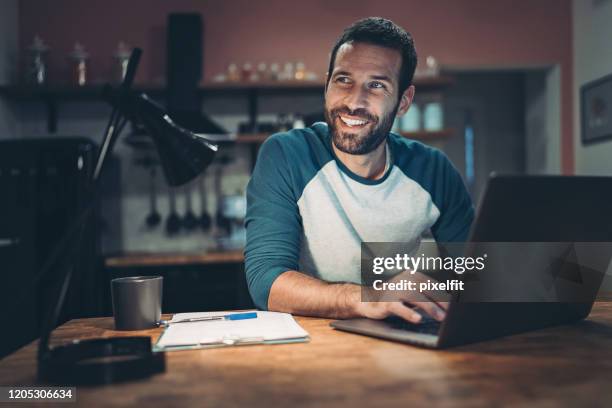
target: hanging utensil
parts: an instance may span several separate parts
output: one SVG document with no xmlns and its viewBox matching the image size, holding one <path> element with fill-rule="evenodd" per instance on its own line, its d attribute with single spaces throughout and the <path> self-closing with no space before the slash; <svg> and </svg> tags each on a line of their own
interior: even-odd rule
<svg viewBox="0 0 612 408">
<path fill-rule="evenodd" d="M 230 219 L 226 218 L 223 212 L 223 198 L 221 185 L 222 181 L 222 172 L 224 166 L 231 162 L 231 158 L 227 156 L 221 156 L 220 159 L 220 164 L 217 166 L 215 174 L 215 192 L 217 201 L 216 222 L 216 226 L 219 234 L 225 235 L 229 234 L 231 226 Z"/>
<path fill-rule="evenodd" d="M 211 218 L 208 212 L 207 197 L 206 195 L 205 180 L 204 176 L 201 176 L 199 180 L 198 186 L 200 195 L 201 205 L 201 211 L 199 219 L 199 224 L 201 229 L 206 232 L 210 229 L 211 223 Z"/>
<path fill-rule="evenodd" d="M 146 216 L 145 221 L 147 227 L 152 228 L 156 227 L 161 221 L 161 216 L 158 211 L 157 208 L 156 180 L 156 174 L 155 167 L 151 167 L 150 172 L 150 210 L 148 215 Z"/>
<path fill-rule="evenodd" d="M 191 191 L 188 185 L 185 188 L 186 205 L 186 209 L 185 213 L 183 217 L 182 224 L 186 231 L 190 231 L 194 230 L 198 225 L 198 220 L 192 209 L 192 200 Z"/>
<path fill-rule="evenodd" d="M 170 212 L 166 221 L 166 233 L 171 236 L 176 234 L 180 231 L 181 227 L 181 220 L 179 215 L 177 214 L 176 209 L 175 193 L 173 188 L 171 186 L 169 189 L 169 202 Z"/>
</svg>

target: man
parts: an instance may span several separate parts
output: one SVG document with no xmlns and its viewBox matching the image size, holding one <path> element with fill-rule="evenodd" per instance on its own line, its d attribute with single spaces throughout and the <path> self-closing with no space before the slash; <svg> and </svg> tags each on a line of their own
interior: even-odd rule
<svg viewBox="0 0 612 408">
<path fill-rule="evenodd" d="M 256 306 L 260 308 L 297 314 L 336 318 L 366 317 L 380 320 L 394 314 L 414 323 L 421 321 L 423 312 L 438 320 L 444 319 L 446 303 L 433 301 L 427 296 L 390 302 L 362 302 L 360 282 L 360 242 L 411 242 L 418 246 L 420 235 L 429 228 L 438 242 L 462 241 L 466 239 L 473 217 L 473 205 L 459 174 L 440 151 L 389 132 L 395 119 L 408 111 L 416 89 L 411 83 L 418 60 L 411 35 L 390 21 L 382 18 L 368 18 L 357 22 L 346 29 L 333 48 L 325 88 L 325 123 L 316 123 L 312 127 L 274 135 L 263 144 L 247 191 L 247 242 L 245 251 L 246 271 L 249 289 Z"/>
</svg>

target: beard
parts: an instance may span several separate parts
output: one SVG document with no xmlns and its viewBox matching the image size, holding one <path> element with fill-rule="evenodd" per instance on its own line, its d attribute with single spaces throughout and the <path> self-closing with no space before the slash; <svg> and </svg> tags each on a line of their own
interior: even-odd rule
<svg viewBox="0 0 612 408">
<path fill-rule="evenodd" d="M 345 153 L 356 155 L 364 155 L 373 151 L 383 142 L 384 142 L 392 127 L 395 116 L 399 107 L 399 102 L 390 113 L 381 118 L 368 112 L 366 109 L 360 108 L 352 111 L 348 107 L 344 106 L 340 108 L 325 110 L 325 119 L 329 127 L 333 142 L 337 149 Z M 369 122 L 366 128 L 357 130 L 354 132 L 340 130 L 336 125 L 336 120 L 342 120 L 338 117 L 341 113 L 356 117 Z"/>
</svg>

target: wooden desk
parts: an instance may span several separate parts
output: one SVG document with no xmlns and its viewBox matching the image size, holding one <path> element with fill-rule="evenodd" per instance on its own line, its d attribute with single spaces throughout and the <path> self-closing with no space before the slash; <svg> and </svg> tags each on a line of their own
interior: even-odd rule
<svg viewBox="0 0 612 408">
<path fill-rule="evenodd" d="M 442 351 L 434 351 L 332 330 L 328 325 L 330 320 L 298 317 L 298 321 L 311 335 L 311 343 L 285 345 L 249 346 L 221 349 L 167 352 L 167 372 L 150 379 L 112 386 L 76 388 L 78 406 L 194 406 L 279 407 L 442 406 L 495 406 L 499 405 L 580 406 L 610 406 L 612 399 L 612 303 L 598 303 L 588 320 L 575 325 L 547 329 L 506 338 Z M 0 385 L 26 385 L 35 383 L 35 344 L 33 343 L 0 361 Z M 123 333 L 113 331 L 111 318 L 72 320 L 55 331 L 55 340 L 101 336 L 137 335 L 148 334 L 155 340 L 160 330 Z"/>
</svg>

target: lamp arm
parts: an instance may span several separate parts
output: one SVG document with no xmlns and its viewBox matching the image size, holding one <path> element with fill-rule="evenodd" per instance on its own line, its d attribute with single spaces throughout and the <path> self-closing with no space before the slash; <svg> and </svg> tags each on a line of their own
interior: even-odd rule
<svg viewBox="0 0 612 408">
<path fill-rule="evenodd" d="M 99 149 L 93 174 L 92 178 L 95 183 L 99 179 L 104 161 L 111 145 L 112 134 L 114 133 L 115 127 L 119 116 L 117 107 L 114 105 L 108 122 L 106 126 L 102 144 Z"/>
<path fill-rule="evenodd" d="M 129 93 L 133 83 L 142 52 L 141 48 L 135 48 L 132 52 L 128 64 L 125 76 L 119 88 L 117 99 L 113 101 L 113 108 L 111 115 L 107 124 L 102 144 L 98 152 L 94 173 L 92 178 L 95 186 L 97 185 L 103 166 L 108 155 L 112 149 L 117 138 L 120 134 L 127 121 L 125 118 L 121 122 L 122 112 L 125 108 L 126 103 L 128 103 Z"/>
<path fill-rule="evenodd" d="M 81 244 L 84 226 L 88 220 L 96 200 L 93 198 L 90 204 L 82 210 L 79 216 L 72 225 L 70 229 L 57 246 L 52 254 L 47 260 L 36 279 L 38 279 L 46 275 L 51 268 L 56 264 L 58 260 L 64 259 L 64 263 L 59 265 L 60 270 L 64 271 L 62 277 L 61 286 L 54 305 L 51 309 L 47 311 L 47 315 L 42 323 L 41 332 L 38 348 L 38 359 L 42 360 L 50 349 L 49 344 L 51 333 L 60 316 L 67 292 L 71 282 L 74 265 L 73 256 L 78 252 Z"/>
<path fill-rule="evenodd" d="M 114 107 L 108 124 L 107 125 L 104 138 L 97 155 L 96 162 L 92 179 L 95 189 L 99 181 L 102 170 L 108 156 L 112 150 L 116 141 L 128 120 L 120 114 L 117 107 Z"/>
</svg>

